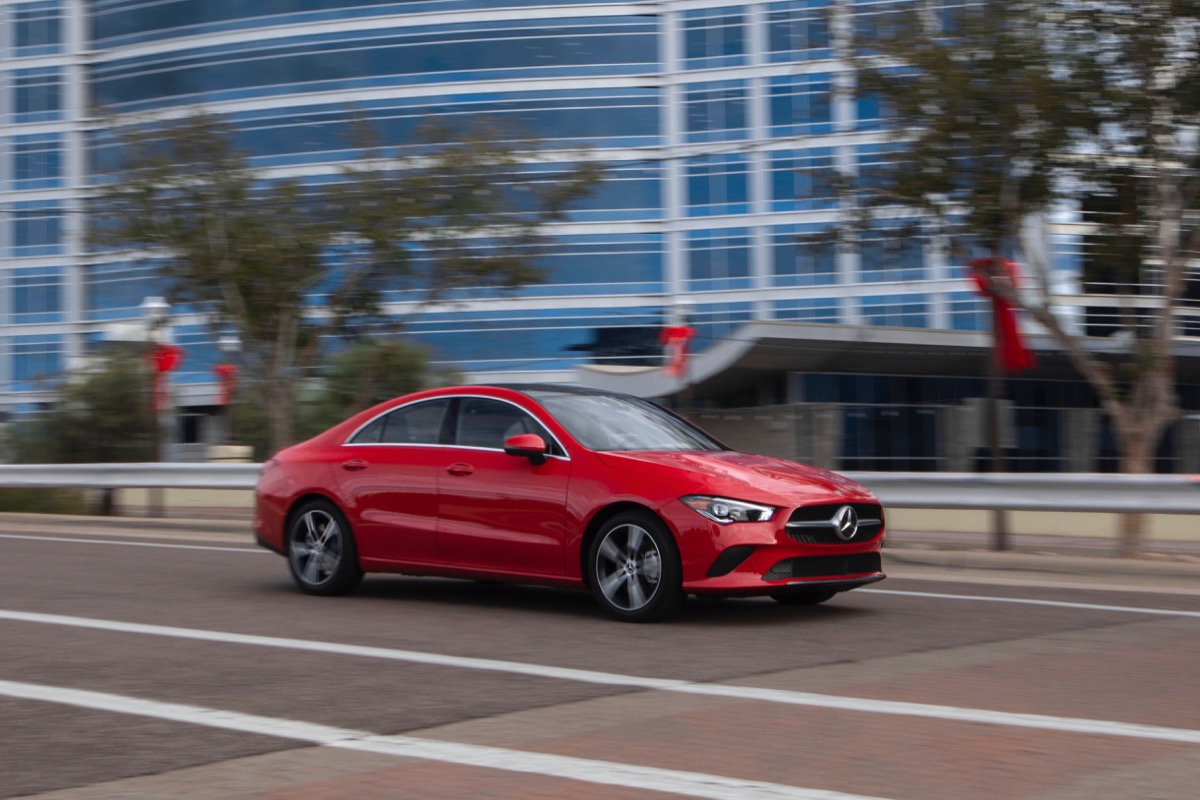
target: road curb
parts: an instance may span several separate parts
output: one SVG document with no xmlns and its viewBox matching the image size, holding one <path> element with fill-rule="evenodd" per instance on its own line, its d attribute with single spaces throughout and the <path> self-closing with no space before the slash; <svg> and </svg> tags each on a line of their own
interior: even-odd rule
<svg viewBox="0 0 1200 800">
<path fill-rule="evenodd" d="M 1073 575 L 1158 577 L 1193 577 L 1200 581 L 1200 563 L 1167 557 L 1150 557 L 1137 559 L 1048 553 L 986 552 L 973 550 L 931 549 L 912 547 L 886 547 L 884 553 L 885 563 L 933 567 L 944 569 L 997 570 L 1024 572 L 1038 572 Z"/>
</svg>

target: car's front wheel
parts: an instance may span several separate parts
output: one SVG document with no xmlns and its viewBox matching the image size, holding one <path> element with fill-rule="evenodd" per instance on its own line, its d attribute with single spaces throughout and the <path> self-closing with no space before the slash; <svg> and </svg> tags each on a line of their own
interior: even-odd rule
<svg viewBox="0 0 1200 800">
<path fill-rule="evenodd" d="M 296 511 L 290 523 L 287 538 L 287 559 L 292 576 L 299 587 L 307 593 L 325 596 L 343 594 L 354 588 L 362 577 L 356 546 L 349 524 L 339 509 L 330 501 L 317 499 L 307 502 Z"/>
<path fill-rule="evenodd" d="M 683 601 L 680 559 L 673 537 L 662 522 L 648 512 L 631 511 L 619 514 L 606 522 L 592 542 L 588 559 L 589 581 L 595 596 L 604 609 L 620 620 L 638 622 L 658 620 L 678 611 Z"/>
</svg>

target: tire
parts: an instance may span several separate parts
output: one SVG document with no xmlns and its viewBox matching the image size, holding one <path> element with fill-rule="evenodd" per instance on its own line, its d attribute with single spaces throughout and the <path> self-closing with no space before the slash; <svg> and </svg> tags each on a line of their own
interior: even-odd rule
<svg viewBox="0 0 1200 800">
<path fill-rule="evenodd" d="M 825 602 L 835 596 L 838 592 L 831 590 L 790 590 L 776 592 L 770 595 L 773 599 L 780 603 L 787 605 L 802 606 L 817 605 Z"/>
<path fill-rule="evenodd" d="M 286 555 L 291 575 L 300 589 L 309 594 L 327 596 L 345 594 L 354 588 L 362 578 L 355 541 L 346 518 L 334 504 L 326 500 L 319 499 L 306 502 L 295 513 L 289 525 L 286 542 Z"/>
<path fill-rule="evenodd" d="M 647 622 L 662 619 L 678 611 L 683 602 L 680 559 L 674 539 L 663 523 L 649 512 L 631 511 L 618 514 L 604 524 L 595 537 L 589 550 L 587 566 L 590 586 L 601 607 L 616 619 L 631 622 Z"/>
</svg>

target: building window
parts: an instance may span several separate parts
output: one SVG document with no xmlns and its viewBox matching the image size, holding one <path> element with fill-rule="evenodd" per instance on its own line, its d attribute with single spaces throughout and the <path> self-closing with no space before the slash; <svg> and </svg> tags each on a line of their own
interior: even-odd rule
<svg viewBox="0 0 1200 800">
<path fill-rule="evenodd" d="M 773 268 L 771 282 L 773 286 L 785 287 L 794 286 L 829 285 L 837 282 L 836 252 L 837 246 L 833 227 L 824 225 L 809 224 L 777 226 L 771 230 L 771 252 Z"/>
<path fill-rule="evenodd" d="M 834 152 L 832 148 L 817 148 L 803 151 L 789 150 L 770 153 L 771 211 L 833 209 L 837 204 L 837 175 L 834 165 Z"/>
<path fill-rule="evenodd" d="M 64 320 L 62 309 L 62 272 L 57 268 L 13 269 L 11 280 L 12 290 L 12 301 L 11 318 L 14 323 L 34 323 L 57 322 Z"/>
<path fill-rule="evenodd" d="M 879 131 L 894 127 L 897 121 L 897 112 L 895 106 L 886 99 L 884 95 L 877 91 L 862 91 L 855 95 L 855 129 L 861 131 Z M 889 79 L 902 83 L 909 83 L 916 74 L 910 69 L 890 68 L 885 71 Z"/>
<path fill-rule="evenodd" d="M 28 189 L 55 188 L 62 185 L 62 137 L 57 134 L 15 136 L 12 141 L 12 161 L 13 189 Z"/>
<path fill-rule="evenodd" d="M 831 82 L 828 74 L 779 76 L 769 79 L 771 135 L 777 136 L 826 134 L 832 132 Z"/>
<path fill-rule="evenodd" d="M 30 256 L 55 255 L 61 254 L 64 249 L 62 242 L 62 212 L 59 204 L 19 203 L 14 205 L 13 216 L 13 235 L 11 253 L 15 257 Z"/>
<path fill-rule="evenodd" d="M 773 302 L 773 319 L 784 320 L 823 323 L 840 323 L 840 300 L 836 298 L 798 298 L 796 299 L 780 300 Z"/>
<path fill-rule="evenodd" d="M 750 240 L 748 230 L 743 228 L 705 231 L 693 231 L 688 234 L 688 246 L 689 276 L 687 284 L 688 291 L 710 291 L 749 288 L 751 284 L 750 271 Z"/>
<path fill-rule="evenodd" d="M 745 37 L 743 12 L 737 8 L 713 8 L 686 12 L 684 19 L 684 53 L 686 69 L 694 69 L 739 66 L 745 64 Z"/>
<path fill-rule="evenodd" d="M 768 57 L 771 62 L 787 62 L 832 58 L 832 52 L 828 18 L 834 0 L 794 0 L 786 3 L 774 3 L 767 6 L 768 42 Z"/>
<path fill-rule="evenodd" d="M 705 216 L 727 214 L 743 214 L 748 212 L 748 163 L 745 157 L 739 154 L 693 157 L 686 161 L 688 196 L 688 207 L 687 212 L 689 216 Z"/>
<path fill-rule="evenodd" d="M 970 292 L 951 292 L 946 295 L 949 312 L 950 329 L 964 331 L 982 331 L 990 329 L 988 304 L 977 294 Z"/>
<path fill-rule="evenodd" d="M 904 145 L 897 143 L 859 145 L 856 150 L 857 173 L 853 184 L 857 190 L 869 194 L 885 195 L 894 187 L 894 177 L 901 169 L 906 168 L 909 157 Z"/>
<path fill-rule="evenodd" d="M 18 384 L 44 380 L 61 375 L 63 364 L 63 340 L 61 336 L 49 335 L 32 335 L 12 337 L 13 369 L 13 379 Z"/>
<path fill-rule="evenodd" d="M 14 71 L 13 75 L 14 105 L 13 121 L 19 123 L 54 121 L 62 118 L 61 97 L 61 74 L 59 68 L 39 68 Z"/>
<path fill-rule="evenodd" d="M 922 9 L 920 0 L 852 0 L 851 9 L 853 29 L 856 41 L 862 46 L 868 46 L 873 40 L 890 39 L 920 19 Z"/>
<path fill-rule="evenodd" d="M 19 57 L 25 57 L 58 54 L 62 49 L 62 3 L 58 0 L 47 0 L 43 2 L 34 2 L 15 5 L 13 13 L 15 54 Z"/>
<path fill-rule="evenodd" d="M 890 295 L 861 297 L 860 310 L 865 321 L 870 325 L 915 328 L 928 328 L 928 304 L 922 294 L 894 294 Z"/>
<path fill-rule="evenodd" d="M 694 306 L 687 323 L 697 330 L 693 348 L 696 353 L 732 337 L 741 327 L 756 317 L 751 303 L 720 303 Z"/>
<path fill-rule="evenodd" d="M 159 264 L 149 260 L 90 265 L 86 269 L 85 295 L 88 320 L 95 321 L 124 320 L 136 317 L 140 314 L 139 306 L 147 296 L 165 294 L 165 289 L 157 278 Z"/>
<path fill-rule="evenodd" d="M 953 35 L 961 32 L 967 13 L 972 9 L 979 10 L 983 4 L 983 0 L 933 0 L 939 28 L 944 34 Z"/>
<path fill-rule="evenodd" d="M 459 81 L 466 86 L 489 80 L 518 80 L 563 77 L 639 76 L 659 70 L 657 22 L 650 15 L 593 18 L 558 19 L 545 24 L 537 21 L 485 19 L 457 24 L 416 26 L 384 24 L 371 30 L 316 31 L 264 41 L 253 39 L 96 62 L 90 72 L 94 103 L 122 111 L 225 101 L 325 91 L 336 92 Z"/>
<path fill-rule="evenodd" d="M 745 81 L 728 81 L 722 82 L 695 84 L 688 86 L 685 93 L 686 137 L 689 142 L 723 141 L 744 139 L 747 135 L 747 110 Z"/>
<path fill-rule="evenodd" d="M 925 279 L 924 258 L 924 248 L 925 238 L 917 223 L 910 221 L 877 221 L 874 227 L 859 234 L 860 278 L 863 282 L 904 281 L 921 280 Z"/>
</svg>

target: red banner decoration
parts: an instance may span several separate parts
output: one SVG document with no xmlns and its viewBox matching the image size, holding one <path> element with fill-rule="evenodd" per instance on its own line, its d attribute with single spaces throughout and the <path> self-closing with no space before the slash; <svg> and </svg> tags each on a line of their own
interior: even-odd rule
<svg viewBox="0 0 1200 800">
<path fill-rule="evenodd" d="M 666 374 L 673 377 L 681 377 L 685 374 L 689 344 L 696 334 L 696 330 L 690 326 L 682 325 L 664 327 L 660 333 L 660 342 L 667 348 L 668 360 L 664 368 Z"/>
<path fill-rule="evenodd" d="M 155 412 L 160 412 L 168 406 L 169 398 L 167 374 L 176 369 L 184 362 L 184 350 L 177 346 L 159 343 L 155 345 L 148 355 L 153 369 L 152 384 L 153 404 Z"/>
<path fill-rule="evenodd" d="M 214 366 L 214 371 L 217 375 L 220 384 L 220 388 L 217 399 L 217 404 L 221 406 L 227 406 L 231 401 L 233 396 L 236 383 L 237 373 L 237 367 L 233 364 L 221 363 Z"/>
<path fill-rule="evenodd" d="M 991 285 L 985 276 L 992 275 L 994 271 L 1003 271 L 1004 277 L 1010 281 L 1014 288 L 1019 285 L 1019 271 L 1016 262 L 1006 259 L 978 258 L 970 262 L 971 276 L 978 292 L 991 300 L 996 340 L 995 357 L 999 366 L 1007 373 L 1017 373 L 1037 366 L 1036 358 L 1024 341 L 1012 304 L 991 289 Z"/>
</svg>

